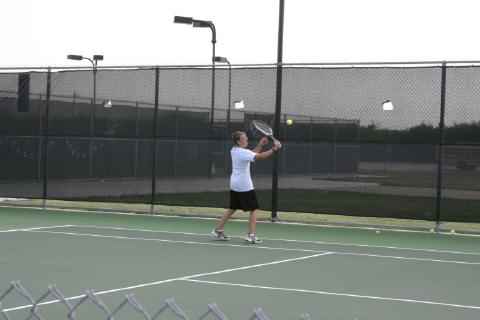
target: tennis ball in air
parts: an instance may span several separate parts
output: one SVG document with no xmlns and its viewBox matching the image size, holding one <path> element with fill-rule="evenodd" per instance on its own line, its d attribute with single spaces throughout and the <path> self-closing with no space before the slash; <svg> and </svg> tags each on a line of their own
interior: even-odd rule
<svg viewBox="0 0 480 320">
<path fill-rule="evenodd" d="M 454 229 L 451 229 L 450 233 L 451 231 L 451 234 L 455 234 L 456 233 Z"/>
<path fill-rule="evenodd" d="M 286 125 L 290 125 L 289 126 L 293 124 L 293 120 L 291 119 L 287 119 L 286 123 L 288 124 Z"/>
<path fill-rule="evenodd" d="M 430 230 L 430 233 L 434 233 L 435 231 L 432 227 Z"/>
</svg>

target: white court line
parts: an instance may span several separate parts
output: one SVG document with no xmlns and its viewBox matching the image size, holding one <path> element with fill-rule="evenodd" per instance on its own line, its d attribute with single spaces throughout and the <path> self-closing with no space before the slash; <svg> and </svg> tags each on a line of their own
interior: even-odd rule
<svg viewBox="0 0 480 320">
<path fill-rule="evenodd" d="M 171 282 L 181 280 L 186 280 L 209 275 L 213 275 L 225 273 L 234 271 L 243 270 L 278 264 L 282 263 L 308 259 L 330 254 L 330 252 L 324 252 L 322 253 L 306 256 L 295 258 L 280 260 L 264 263 L 240 267 L 227 269 L 211 272 L 197 274 L 174 278 L 159 281 L 126 287 L 96 292 L 95 291 L 95 295 L 100 295 L 122 291 L 141 288 L 149 286 L 157 285 Z M 6 312 L 24 309 L 33 307 L 31 304 L 2 310 Z M 38 306 L 52 304 L 60 301 L 58 300 L 52 300 L 37 304 Z M 68 301 L 81 298 L 86 295 L 79 295 L 66 298 L 64 299 Z"/>
<path fill-rule="evenodd" d="M 264 286 L 250 285 L 246 284 L 230 283 L 210 281 L 189 279 L 178 279 L 180 280 L 192 282 L 231 286 L 244 287 L 250 288 L 261 289 L 284 291 L 288 291 L 306 293 L 311 293 L 325 295 L 339 296 L 348 297 L 390 301 L 415 303 L 424 304 L 444 306 L 450 307 L 463 308 L 471 309 L 480 310 L 480 306 L 474 306 L 454 304 L 422 300 L 405 299 L 363 295 L 344 293 L 329 292 L 323 291 L 288 288 L 274 287 Z"/>
<path fill-rule="evenodd" d="M 318 244 L 331 245 L 346 246 L 371 248 L 390 249 L 396 250 L 417 251 L 423 252 L 442 253 L 452 254 L 467 255 L 476 255 L 480 256 L 480 253 L 439 250 L 432 249 L 403 247 L 371 245 L 361 244 L 344 243 L 328 242 L 314 241 L 304 240 L 284 239 L 280 238 L 266 238 L 262 237 L 262 239 L 272 241 L 279 241 L 299 243 L 307 243 Z M 71 225 L 71 227 L 85 228 L 108 229 L 116 230 L 133 231 L 150 232 L 155 233 L 178 234 L 189 235 L 204 236 L 209 234 L 200 233 L 196 233 L 180 232 L 159 230 L 137 229 L 131 228 L 109 227 L 89 226 Z M 233 236 L 230 238 L 243 238 L 239 237 Z"/>
<path fill-rule="evenodd" d="M 456 264 L 475 265 L 480 265 L 480 262 L 471 262 L 452 260 L 433 259 L 425 258 L 402 257 L 401 256 L 381 255 L 372 254 L 360 253 L 338 252 L 332 252 L 338 255 L 345 255 L 362 256 L 382 258 L 387 258 L 405 260 L 424 261 L 433 262 L 452 263 Z"/>
<path fill-rule="evenodd" d="M 176 243 L 200 245 L 219 246 L 239 247 L 244 248 L 251 248 L 273 250 L 304 252 L 315 253 L 323 253 L 327 251 L 312 250 L 308 249 L 291 248 L 273 247 L 252 245 L 250 244 L 245 245 L 225 243 L 226 242 L 219 243 L 197 242 L 193 241 L 175 240 L 130 237 L 106 235 L 77 233 L 71 232 L 52 231 L 32 230 L 25 230 L 25 231 L 38 233 L 61 234 L 65 235 L 82 236 L 117 239 L 130 240 L 151 241 L 169 243 Z M 329 251 L 333 254 L 344 255 L 366 256 L 380 258 L 389 258 L 394 259 L 418 261 L 433 262 L 448 263 L 470 265 L 480 265 L 480 262 L 470 262 L 451 260 L 420 258 L 385 255 L 378 255 L 362 253 L 353 253 Z"/>
<path fill-rule="evenodd" d="M 165 239 L 147 238 L 129 237 L 108 235 L 90 234 L 79 233 L 69 232 L 53 231 L 31 230 L 22 230 L 27 232 L 40 233 L 57 234 L 79 236 L 84 236 L 100 238 L 120 239 L 127 240 L 133 240 L 148 241 L 170 243 L 174 243 L 191 244 L 198 245 L 221 246 L 225 246 L 247 248 L 265 249 L 270 250 L 293 251 L 297 252 L 320 253 L 324 253 L 328 251 L 322 250 L 299 249 L 297 248 L 283 248 L 275 247 L 261 246 L 249 244 L 231 244 L 223 242 L 216 241 L 211 243 L 207 242 L 200 242 L 180 240 L 171 240 Z"/>
<path fill-rule="evenodd" d="M 0 230 L 0 233 L 5 233 L 23 231 L 40 230 L 44 229 L 59 228 L 69 227 L 73 227 L 76 225 L 60 225 L 56 226 L 46 226 L 42 227 L 24 228 L 18 229 L 4 230 Z"/>
</svg>

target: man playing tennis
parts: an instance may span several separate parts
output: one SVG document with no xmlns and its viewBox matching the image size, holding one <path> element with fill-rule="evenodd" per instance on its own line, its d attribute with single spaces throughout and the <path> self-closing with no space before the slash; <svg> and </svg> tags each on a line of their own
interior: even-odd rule
<svg viewBox="0 0 480 320">
<path fill-rule="evenodd" d="M 233 133 L 232 138 L 234 145 L 231 150 L 232 164 L 232 172 L 230 180 L 230 203 L 229 208 L 224 213 L 218 226 L 212 231 L 212 235 L 220 240 L 229 240 L 229 237 L 224 234 L 224 226 L 236 210 L 240 209 L 244 211 L 250 211 L 249 222 L 249 231 L 245 237 L 245 241 L 251 243 L 261 243 L 262 241 L 255 236 L 255 229 L 259 206 L 251 178 L 250 171 L 250 162 L 266 159 L 273 155 L 281 146 L 279 140 L 274 140 L 273 146 L 269 151 L 261 152 L 263 146 L 269 142 L 266 137 L 261 138 L 257 146 L 252 150 L 246 149 L 248 142 L 248 138 L 245 132 L 238 132 Z"/>
</svg>

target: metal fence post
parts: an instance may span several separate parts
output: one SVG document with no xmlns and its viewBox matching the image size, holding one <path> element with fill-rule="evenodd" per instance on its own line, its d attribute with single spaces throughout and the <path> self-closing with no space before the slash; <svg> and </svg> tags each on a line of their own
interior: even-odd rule
<svg viewBox="0 0 480 320">
<path fill-rule="evenodd" d="M 313 175 L 313 135 L 313 130 L 314 120 L 312 115 L 310 118 L 310 137 L 309 156 L 309 165 L 310 163 L 309 174 L 312 175 Z"/>
<path fill-rule="evenodd" d="M 275 117 L 274 132 L 275 136 L 278 136 L 280 127 L 281 105 L 282 91 L 282 80 L 283 42 L 283 35 L 284 13 L 284 0 L 279 0 L 279 21 L 278 38 L 277 61 L 277 70 L 276 93 L 276 100 Z M 273 222 L 277 221 L 278 197 L 278 167 L 279 157 L 278 153 L 274 153 L 273 158 L 272 190 L 272 195 L 271 216 L 270 220 Z"/>
<path fill-rule="evenodd" d="M 48 186 L 48 157 L 49 151 L 48 153 L 49 141 L 49 109 L 50 105 L 51 83 L 51 70 L 49 66 L 47 73 L 46 101 L 45 106 L 46 110 L 45 115 L 45 131 L 43 145 L 43 209 L 46 209 L 47 204 L 46 202 L 48 194 L 47 190 Z"/>
<path fill-rule="evenodd" d="M 338 124 L 338 120 L 336 119 L 334 119 L 334 132 L 333 151 L 333 173 L 335 174 L 337 171 L 337 152 L 338 128 L 337 129 Z"/>
<path fill-rule="evenodd" d="M 155 99 L 154 118 L 152 132 L 152 141 L 153 145 L 152 152 L 152 176 L 151 209 L 150 213 L 153 214 L 154 212 L 155 197 L 156 189 L 156 169 L 157 147 L 157 132 L 158 110 L 158 105 L 159 99 L 158 95 L 159 87 L 159 70 L 158 66 L 155 70 Z"/>
<path fill-rule="evenodd" d="M 436 205 L 436 212 L 435 219 L 436 225 L 436 229 L 438 232 L 440 228 L 441 210 L 442 186 L 442 174 L 443 166 L 442 162 L 443 158 L 442 156 L 443 152 L 444 138 L 444 126 L 445 104 L 446 76 L 447 69 L 446 67 L 446 63 L 445 60 L 442 64 L 441 83 L 441 101 L 440 110 L 439 133 L 438 157 L 437 170 L 437 182 Z"/>
<path fill-rule="evenodd" d="M 175 108 L 175 133 L 174 152 L 173 172 L 173 177 L 177 177 L 177 160 L 176 162 L 178 151 L 178 139 L 179 119 L 179 108 L 177 105 Z"/>
<path fill-rule="evenodd" d="M 135 143 L 134 166 L 134 178 L 136 179 L 138 175 L 138 133 L 139 109 L 139 104 L 137 100 L 135 103 Z"/>
<path fill-rule="evenodd" d="M 42 161 L 41 157 L 42 143 L 42 137 L 41 139 L 42 133 L 42 108 L 41 110 L 42 103 L 41 105 L 42 98 L 42 94 L 39 94 L 39 99 L 38 97 L 39 105 L 39 111 L 38 109 L 39 117 L 39 124 L 37 134 L 38 150 L 38 154 L 37 175 L 37 181 L 41 181 L 42 179 Z"/>
</svg>

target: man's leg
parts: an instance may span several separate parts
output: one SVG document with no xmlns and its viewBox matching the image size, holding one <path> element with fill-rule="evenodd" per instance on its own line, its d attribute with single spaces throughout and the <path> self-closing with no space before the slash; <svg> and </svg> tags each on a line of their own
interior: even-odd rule
<svg viewBox="0 0 480 320">
<path fill-rule="evenodd" d="M 257 218 L 258 213 L 259 209 L 258 209 L 251 211 L 249 218 L 249 233 L 251 234 L 255 234 L 255 230 Z"/>
<path fill-rule="evenodd" d="M 226 210 L 223 215 L 220 222 L 217 227 L 216 230 L 223 231 L 225 225 L 229 219 L 233 214 L 236 210 L 234 209 L 226 209 Z"/>
<path fill-rule="evenodd" d="M 258 213 L 258 209 L 251 211 L 249 219 L 249 233 L 245 236 L 244 240 L 250 243 L 257 244 L 262 243 L 262 240 L 258 239 L 255 234 L 255 230 Z"/>
<path fill-rule="evenodd" d="M 212 235 L 220 240 L 229 240 L 230 238 L 226 235 L 225 234 L 223 230 L 226 223 L 229 219 L 231 216 L 236 210 L 232 209 L 227 209 L 224 213 L 219 224 L 218 224 L 217 228 L 213 229 L 211 233 Z"/>
</svg>

